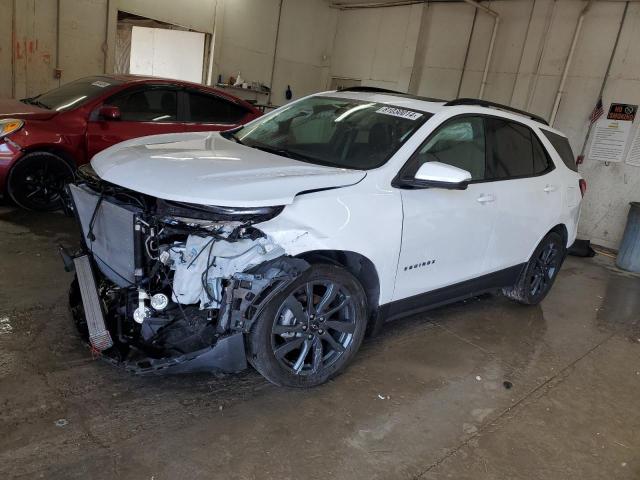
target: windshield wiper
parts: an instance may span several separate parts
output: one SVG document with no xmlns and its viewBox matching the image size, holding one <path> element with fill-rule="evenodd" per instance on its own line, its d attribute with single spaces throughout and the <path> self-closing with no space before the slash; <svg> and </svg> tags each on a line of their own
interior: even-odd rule
<svg viewBox="0 0 640 480">
<path fill-rule="evenodd" d="M 281 149 L 261 144 L 250 144 L 249 147 L 253 148 L 270 153 L 282 156 L 289 158 L 295 158 L 289 151 L 285 149 Z"/>
<path fill-rule="evenodd" d="M 31 102 L 32 104 L 45 109 L 50 110 L 51 110 L 51 107 L 36 99 L 31 99 Z"/>
<path fill-rule="evenodd" d="M 344 168 L 343 166 L 329 162 L 310 156 L 283 148 L 274 147 L 263 144 L 245 144 L 246 146 L 277 155 L 296 160 L 317 165 L 334 167 L 339 168 Z"/>
<path fill-rule="evenodd" d="M 233 140 L 237 143 L 243 145 L 245 144 L 236 136 L 236 135 L 232 133 L 226 138 L 229 138 Z"/>
</svg>

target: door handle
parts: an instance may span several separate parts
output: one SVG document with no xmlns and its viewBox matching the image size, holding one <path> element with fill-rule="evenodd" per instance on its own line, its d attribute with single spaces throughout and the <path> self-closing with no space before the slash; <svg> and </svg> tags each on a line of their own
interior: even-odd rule
<svg viewBox="0 0 640 480">
<path fill-rule="evenodd" d="M 477 199 L 478 202 L 482 204 L 493 202 L 495 200 L 495 196 L 491 194 L 481 194 Z"/>
<path fill-rule="evenodd" d="M 556 186 L 552 185 L 546 185 L 544 189 L 544 191 L 548 193 L 551 192 L 555 191 L 557 188 Z"/>
</svg>

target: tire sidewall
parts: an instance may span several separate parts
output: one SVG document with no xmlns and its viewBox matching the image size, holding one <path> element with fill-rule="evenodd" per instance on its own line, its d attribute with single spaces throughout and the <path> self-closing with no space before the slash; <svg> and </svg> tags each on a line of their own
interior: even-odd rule
<svg viewBox="0 0 640 480">
<path fill-rule="evenodd" d="M 248 336 L 248 360 L 254 367 L 260 373 L 271 382 L 279 386 L 298 387 L 302 388 L 315 386 L 323 383 L 335 376 L 350 362 L 362 343 L 365 333 L 367 321 L 367 309 L 364 291 L 357 279 L 344 269 L 338 266 L 323 264 L 315 264 L 295 279 L 281 292 L 274 297 L 259 316 Z M 309 281 L 321 281 L 328 280 L 338 282 L 348 290 L 354 303 L 356 320 L 356 327 L 353 340 L 346 350 L 338 360 L 324 369 L 320 374 L 306 375 L 295 375 L 285 369 L 274 356 L 271 344 L 272 327 L 283 301 L 295 290 Z"/>
</svg>

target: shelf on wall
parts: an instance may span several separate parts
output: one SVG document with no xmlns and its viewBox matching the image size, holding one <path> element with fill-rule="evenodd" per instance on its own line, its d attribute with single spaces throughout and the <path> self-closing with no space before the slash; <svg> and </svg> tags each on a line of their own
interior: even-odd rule
<svg viewBox="0 0 640 480">
<path fill-rule="evenodd" d="M 224 89 L 236 90 L 246 92 L 250 92 L 263 95 L 267 95 L 270 93 L 260 90 L 252 89 L 248 88 L 244 88 L 227 84 L 216 83 L 216 87 Z"/>
</svg>

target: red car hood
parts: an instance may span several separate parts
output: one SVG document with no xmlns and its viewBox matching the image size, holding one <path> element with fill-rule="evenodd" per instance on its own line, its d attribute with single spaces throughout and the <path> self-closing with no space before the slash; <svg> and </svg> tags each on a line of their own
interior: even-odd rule
<svg viewBox="0 0 640 480">
<path fill-rule="evenodd" d="M 45 120 L 54 116 L 59 112 L 44 109 L 33 105 L 29 105 L 13 99 L 0 99 L 0 118 L 13 118 L 37 120 Z"/>
</svg>

